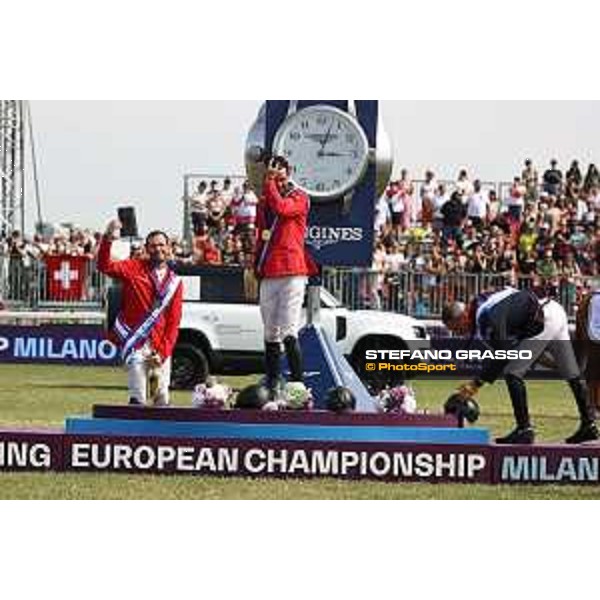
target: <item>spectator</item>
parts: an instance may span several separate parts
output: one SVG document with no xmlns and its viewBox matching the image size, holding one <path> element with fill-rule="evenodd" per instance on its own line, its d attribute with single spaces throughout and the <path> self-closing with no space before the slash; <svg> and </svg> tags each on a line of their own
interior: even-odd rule
<svg viewBox="0 0 600 600">
<path fill-rule="evenodd" d="M 201 181 L 195 194 L 190 198 L 190 208 L 193 231 L 197 234 L 207 222 L 208 216 L 208 201 L 207 184 L 205 181 Z"/>
<path fill-rule="evenodd" d="M 461 169 L 459 173 L 456 183 L 456 190 L 459 194 L 462 199 L 467 198 L 473 193 L 474 189 L 473 185 L 470 180 L 468 174 L 467 170 Z"/>
<path fill-rule="evenodd" d="M 539 184 L 537 171 L 534 167 L 531 159 L 527 159 L 525 162 L 525 167 L 522 173 L 521 178 L 526 189 L 526 201 L 531 202 L 535 202 L 538 198 L 538 184 Z"/>
<path fill-rule="evenodd" d="M 9 265 L 9 244 L 4 234 L 0 234 L 0 310 L 6 307 L 5 306 L 4 302 L 8 295 Z"/>
<path fill-rule="evenodd" d="M 566 198 L 572 203 L 576 201 L 580 194 L 580 184 L 573 178 L 568 178 L 566 182 L 565 191 L 564 193 Z"/>
<path fill-rule="evenodd" d="M 444 184 L 439 184 L 436 189 L 433 202 L 433 223 L 432 223 L 434 231 L 441 231 L 443 227 L 443 217 L 442 208 L 447 201 L 448 201 L 448 197 L 446 192 L 446 188 Z"/>
<path fill-rule="evenodd" d="M 506 200 L 506 204 L 509 215 L 513 222 L 519 222 L 523 213 L 525 202 L 526 189 L 520 177 L 515 177 L 512 184 L 508 198 Z"/>
<path fill-rule="evenodd" d="M 583 185 L 583 191 L 589 192 L 593 189 L 598 190 L 600 187 L 600 174 L 598 170 L 594 164 L 590 164 L 587 171 Z"/>
<path fill-rule="evenodd" d="M 375 207 L 374 230 L 376 234 L 381 236 L 386 225 L 391 222 L 391 217 L 387 192 L 377 200 Z"/>
<path fill-rule="evenodd" d="M 518 245 L 519 255 L 519 259 L 522 260 L 533 252 L 538 238 L 538 234 L 535 228 L 535 219 L 531 218 L 523 225 L 519 239 Z"/>
<path fill-rule="evenodd" d="M 373 261 L 371 271 L 368 278 L 367 303 L 370 308 L 377 310 L 381 310 L 385 269 L 386 265 L 386 254 L 384 245 L 380 242 L 375 245 L 373 256 Z"/>
<path fill-rule="evenodd" d="M 469 259 L 467 265 L 467 271 L 471 273 L 484 273 L 488 271 L 488 259 L 484 252 L 482 247 L 480 243 L 475 243 L 472 248 Z"/>
<path fill-rule="evenodd" d="M 573 160 L 569 169 L 566 174 L 566 179 L 567 183 L 570 182 L 574 183 L 578 187 L 582 184 L 583 179 L 579 165 L 578 160 Z"/>
<path fill-rule="evenodd" d="M 399 182 L 393 182 L 389 187 L 387 196 L 391 217 L 392 226 L 396 235 L 397 236 L 406 226 L 405 213 L 406 209 L 404 193 L 401 191 Z"/>
<path fill-rule="evenodd" d="M 481 230 L 488 220 L 489 196 L 482 190 L 482 186 L 480 180 L 475 180 L 474 183 L 473 191 L 468 198 L 467 203 L 467 216 L 477 230 Z"/>
<path fill-rule="evenodd" d="M 236 250 L 235 239 L 233 235 L 228 235 L 225 239 L 222 246 L 221 255 L 223 265 L 233 265 L 237 264 L 238 258 L 238 253 Z"/>
<path fill-rule="evenodd" d="M 199 228 L 194 237 L 193 242 L 192 252 L 193 260 L 194 264 L 204 264 L 205 247 L 208 242 L 209 238 L 209 233 L 208 228 L 205 223 Z"/>
<path fill-rule="evenodd" d="M 562 190 L 563 178 L 563 174 L 558 168 L 558 163 L 556 159 L 552 159 L 550 162 L 550 168 L 546 170 L 543 176 L 543 189 L 548 195 L 555 196 L 559 196 Z"/>
<path fill-rule="evenodd" d="M 384 260 L 385 264 L 384 268 L 386 272 L 391 274 L 399 272 L 407 263 L 405 253 L 405 246 L 401 245 L 397 242 L 393 242 L 386 255 Z"/>
<path fill-rule="evenodd" d="M 435 199 L 437 184 L 433 171 L 427 170 L 425 173 L 425 180 L 420 189 L 421 206 L 422 214 L 422 222 L 425 224 L 431 224 L 434 218 L 435 206 Z"/>
<path fill-rule="evenodd" d="M 561 221 L 565 214 L 564 207 L 562 201 L 558 200 L 551 196 L 548 199 L 548 208 L 544 212 L 546 217 L 545 221 L 549 223 L 551 232 L 552 235 L 559 229 Z"/>
<path fill-rule="evenodd" d="M 569 239 L 569 243 L 574 250 L 578 252 L 581 252 L 585 250 L 589 242 L 583 226 L 579 225 L 575 225 L 572 230 L 571 235 Z"/>
<path fill-rule="evenodd" d="M 461 246 L 466 250 L 471 249 L 480 242 L 481 236 L 478 229 L 475 226 L 471 219 L 466 219 L 464 226 L 464 234 Z"/>
<path fill-rule="evenodd" d="M 519 270 L 521 275 L 527 276 L 531 276 L 535 274 L 536 266 L 536 254 L 534 250 L 530 250 L 519 259 Z"/>
<path fill-rule="evenodd" d="M 232 187 L 232 183 L 230 178 L 225 178 L 223 183 L 223 187 L 220 192 L 220 196 L 226 207 L 229 207 L 233 199 L 234 195 L 234 191 Z"/>
<path fill-rule="evenodd" d="M 19 300 L 27 298 L 29 284 L 27 271 L 30 264 L 27 245 L 19 231 L 13 231 L 9 239 L 8 244 L 9 267 L 8 279 L 9 295 L 13 298 Z"/>
<path fill-rule="evenodd" d="M 491 223 L 497 219 L 501 212 L 501 203 L 495 190 L 490 190 L 488 194 L 488 223 Z"/>
<path fill-rule="evenodd" d="M 547 282 L 556 278 L 558 272 L 558 268 L 551 249 L 547 248 L 544 252 L 543 258 L 539 259 L 536 265 L 536 271 L 542 280 L 542 282 Z"/>
<path fill-rule="evenodd" d="M 217 191 L 217 192 L 209 194 L 207 205 L 208 213 L 208 218 L 207 220 L 209 227 L 219 227 L 221 222 L 225 218 L 225 214 L 228 207 L 221 193 Z"/>
<path fill-rule="evenodd" d="M 592 186 L 589 190 L 585 192 L 587 195 L 588 201 L 591 205 L 593 209 L 596 213 L 600 213 L 600 187 Z"/>
<path fill-rule="evenodd" d="M 516 256 L 514 250 L 507 248 L 501 253 L 497 255 L 496 259 L 495 272 L 502 273 L 511 278 L 513 277 L 517 270 L 518 264 L 516 260 Z"/>
<path fill-rule="evenodd" d="M 462 227 L 466 214 L 465 208 L 462 201 L 460 193 L 456 190 L 452 195 L 449 201 L 445 203 L 441 209 L 443 217 L 443 237 L 445 242 L 460 240 L 462 239 Z"/>
<path fill-rule="evenodd" d="M 239 202 L 235 202 L 232 208 L 234 216 L 236 233 L 243 235 L 251 235 L 254 230 L 256 219 L 258 200 L 257 196 L 251 188 L 248 181 L 244 181 L 242 188 L 242 193 Z"/>
<path fill-rule="evenodd" d="M 399 198 L 403 207 L 402 212 L 402 223 L 403 229 L 408 229 L 414 225 L 420 217 L 420 197 L 418 205 L 415 200 L 414 195 L 414 187 L 407 169 L 401 169 L 401 177 L 397 184 Z"/>
<path fill-rule="evenodd" d="M 204 264 L 216 266 L 222 264 L 221 253 L 219 249 L 213 240 L 209 236 L 203 245 L 203 255 L 202 259 Z"/>
<path fill-rule="evenodd" d="M 585 223 L 588 218 L 589 207 L 585 197 L 582 193 L 578 193 L 574 200 L 575 220 L 579 223 Z"/>
</svg>

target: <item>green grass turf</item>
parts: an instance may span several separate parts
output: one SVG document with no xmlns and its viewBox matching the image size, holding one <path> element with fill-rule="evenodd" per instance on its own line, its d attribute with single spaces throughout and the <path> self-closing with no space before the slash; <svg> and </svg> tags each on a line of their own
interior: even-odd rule
<svg viewBox="0 0 600 600">
<path fill-rule="evenodd" d="M 455 484 L 388 484 L 369 482 L 345 482 L 333 480 L 282 480 L 198 477 L 152 476 L 132 476 L 117 474 L 75 474 L 1 473 L 0 478 L 0 498 L 98 499 L 102 498 L 143 499 L 159 498 L 212 499 L 505 499 L 550 498 L 555 499 L 600 498 L 600 486 L 583 487 L 569 486 L 490 486 Z M 61 426 L 66 416 L 89 415 L 91 406 L 96 403 L 124 403 L 126 398 L 125 373 L 122 369 L 79 367 L 12 365 L 0 365 L 0 423 L 4 426 Z M 565 384 L 561 382 L 530 382 L 528 386 L 533 412 L 540 441 L 559 441 L 574 431 L 577 425 L 574 403 Z M 503 383 L 483 389 L 480 399 L 483 414 L 478 426 L 490 427 L 492 435 L 504 433 L 513 426 L 510 405 Z M 419 407 L 437 411 L 456 384 L 452 382 L 430 381 L 416 384 Z M 174 392 L 174 405 L 190 406 L 190 392 Z M 254 377 L 225 377 L 230 385 L 240 387 L 254 381 Z"/>
</svg>

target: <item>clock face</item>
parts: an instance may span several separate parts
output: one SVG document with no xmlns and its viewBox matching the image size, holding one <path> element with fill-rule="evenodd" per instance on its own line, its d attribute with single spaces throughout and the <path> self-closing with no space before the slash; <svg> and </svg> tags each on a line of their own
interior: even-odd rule
<svg viewBox="0 0 600 600">
<path fill-rule="evenodd" d="M 274 153 L 286 157 L 292 168 L 291 179 L 295 185 L 303 190 L 315 199 L 327 200 L 341 197 L 358 184 L 364 175 L 368 165 L 369 149 L 368 141 L 363 130 L 352 116 L 334 107 L 324 106 L 313 106 L 301 110 L 289 116 L 278 131 L 273 144 Z"/>
</svg>

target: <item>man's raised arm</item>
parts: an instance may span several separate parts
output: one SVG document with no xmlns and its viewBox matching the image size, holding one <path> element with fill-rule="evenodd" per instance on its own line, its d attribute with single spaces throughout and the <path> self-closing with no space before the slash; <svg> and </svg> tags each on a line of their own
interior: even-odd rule
<svg viewBox="0 0 600 600">
<path fill-rule="evenodd" d="M 115 219 L 109 222 L 100 243 L 97 260 L 97 267 L 100 272 L 108 276 L 115 278 L 127 278 L 129 275 L 131 260 L 116 261 L 111 258 L 111 252 L 112 242 L 119 237 L 119 233 L 121 228 L 121 222 Z"/>
</svg>

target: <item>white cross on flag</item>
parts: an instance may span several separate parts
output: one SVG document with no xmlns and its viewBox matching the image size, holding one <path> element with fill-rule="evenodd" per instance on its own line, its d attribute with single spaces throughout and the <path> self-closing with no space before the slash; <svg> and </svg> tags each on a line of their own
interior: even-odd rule
<svg viewBox="0 0 600 600">
<path fill-rule="evenodd" d="M 61 283 L 63 290 L 67 290 L 71 289 L 71 282 L 75 282 L 78 281 L 80 275 L 78 270 L 72 270 L 70 264 L 69 260 L 65 260 L 61 262 L 59 270 L 54 271 L 53 276 L 54 280 Z"/>
<path fill-rule="evenodd" d="M 86 273 L 88 260 L 86 257 L 78 256 L 50 256 L 46 257 L 47 275 L 47 285 L 48 299 L 55 301 L 71 301 L 84 299 Z"/>
</svg>

